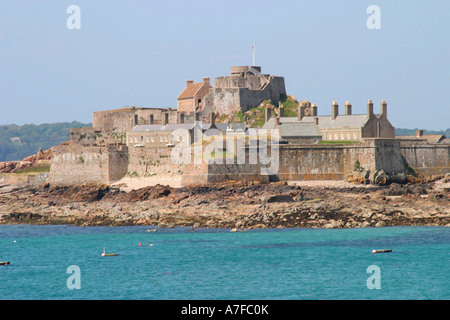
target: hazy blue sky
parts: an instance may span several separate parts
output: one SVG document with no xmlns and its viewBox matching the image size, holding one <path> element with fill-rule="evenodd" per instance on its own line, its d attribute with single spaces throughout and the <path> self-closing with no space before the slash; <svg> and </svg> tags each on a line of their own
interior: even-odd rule
<svg viewBox="0 0 450 320">
<path fill-rule="evenodd" d="M 320 114 L 330 114 L 332 101 L 336 99 L 342 108 L 347 100 L 352 101 L 354 113 L 365 113 L 367 100 L 372 99 L 378 113 L 381 100 L 387 100 L 389 118 L 395 127 L 445 130 L 450 124 L 450 0 L 382 0 L 303 1 L 229 0 L 225 1 L 205 0 L 176 1 L 62 0 L 46 1 L 0 0 L 0 124 L 48 123 L 77 120 L 91 123 L 93 111 L 126 106 L 176 107 L 176 98 L 189 78 L 199 82 L 201 78 L 228 75 L 231 65 L 252 65 L 252 44 L 256 45 L 256 64 L 262 66 L 263 73 L 284 76 L 288 93 L 300 100 L 308 100 L 318 105 Z M 81 30 L 69 30 L 66 25 L 68 5 L 79 5 L 81 12 Z M 370 15 L 366 11 L 370 5 L 378 5 L 381 10 L 381 29 L 370 30 L 365 23 Z"/>
</svg>

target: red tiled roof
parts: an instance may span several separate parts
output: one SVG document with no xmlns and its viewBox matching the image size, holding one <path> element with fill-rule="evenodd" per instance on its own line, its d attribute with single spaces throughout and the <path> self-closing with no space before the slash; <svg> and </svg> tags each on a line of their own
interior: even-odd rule
<svg viewBox="0 0 450 320">
<path fill-rule="evenodd" d="M 204 83 L 193 83 L 195 84 L 191 84 L 183 90 L 181 94 L 177 97 L 178 100 L 183 99 L 193 98 L 197 92 L 198 92 Z"/>
</svg>

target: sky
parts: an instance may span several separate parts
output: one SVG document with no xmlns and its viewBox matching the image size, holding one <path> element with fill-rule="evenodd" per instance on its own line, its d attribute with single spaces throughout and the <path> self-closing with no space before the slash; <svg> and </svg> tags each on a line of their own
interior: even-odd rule
<svg viewBox="0 0 450 320">
<path fill-rule="evenodd" d="M 177 98 L 189 78 L 199 83 L 203 77 L 229 76 L 231 66 L 252 65 L 252 45 L 255 45 L 255 64 L 262 67 L 263 73 L 284 77 L 288 95 L 317 104 L 319 115 L 330 115 L 332 101 L 337 101 L 343 110 L 346 101 L 351 101 L 355 115 L 365 113 L 368 99 L 373 99 L 375 113 L 379 113 L 381 100 L 388 102 L 388 118 L 395 127 L 444 130 L 450 127 L 450 1 L 446 0 L 291 0 L 229 0 L 225 1 L 207 0 L 172 1 L 168 0 L 45 0 L 0 0 L 0 124 L 35 124 L 72 121 L 91 122 L 94 111 L 118 108 L 126 106 L 176 108 Z M 71 4 L 80 8 L 79 20 L 74 20 L 73 11 L 66 11 Z M 79 29 L 68 28 L 68 24 L 79 21 Z M 379 8 L 379 15 L 368 9 L 372 4 Z"/>
</svg>

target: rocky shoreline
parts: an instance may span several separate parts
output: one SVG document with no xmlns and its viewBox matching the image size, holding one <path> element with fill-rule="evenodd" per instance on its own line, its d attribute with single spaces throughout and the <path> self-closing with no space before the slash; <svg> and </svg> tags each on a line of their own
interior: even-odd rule
<svg viewBox="0 0 450 320">
<path fill-rule="evenodd" d="M 52 187 L 47 184 L 38 188 L 21 185 L 0 186 L 0 224 L 71 224 L 79 226 L 103 226 L 150 225 L 166 228 L 178 226 L 188 226 L 194 228 L 224 228 L 236 231 L 258 228 L 280 228 L 295 227 L 318 228 L 349 228 L 395 226 L 450 226 L 450 190 L 447 181 L 438 181 L 432 183 L 382 186 L 344 185 L 338 182 L 315 186 L 280 183 L 224 183 L 207 186 L 175 188 L 158 185 L 125 192 L 118 187 L 102 185 L 90 185 L 66 187 Z"/>
</svg>

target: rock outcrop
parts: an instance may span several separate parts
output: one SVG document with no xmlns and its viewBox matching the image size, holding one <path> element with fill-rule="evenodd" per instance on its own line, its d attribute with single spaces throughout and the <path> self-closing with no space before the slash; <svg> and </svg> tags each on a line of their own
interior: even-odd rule
<svg viewBox="0 0 450 320">
<path fill-rule="evenodd" d="M 162 228 L 177 226 L 188 226 L 196 228 L 227 228 L 239 231 L 254 228 L 274 228 L 297 227 L 320 228 L 345 228 L 418 225 L 450 226 L 450 184 L 442 179 L 435 183 L 423 184 L 392 184 L 388 186 L 363 186 L 340 182 L 323 182 L 324 186 L 302 186 L 284 183 L 249 183 L 245 184 L 225 183 L 207 186 L 176 188 L 159 185 L 126 192 L 117 187 L 102 185 L 88 185 L 73 187 L 52 187 L 48 183 L 39 188 L 25 186 L 14 188 L 0 188 L 0 224 L 17 223 L 95 225 L 156 225 Z"/>
</svg>

